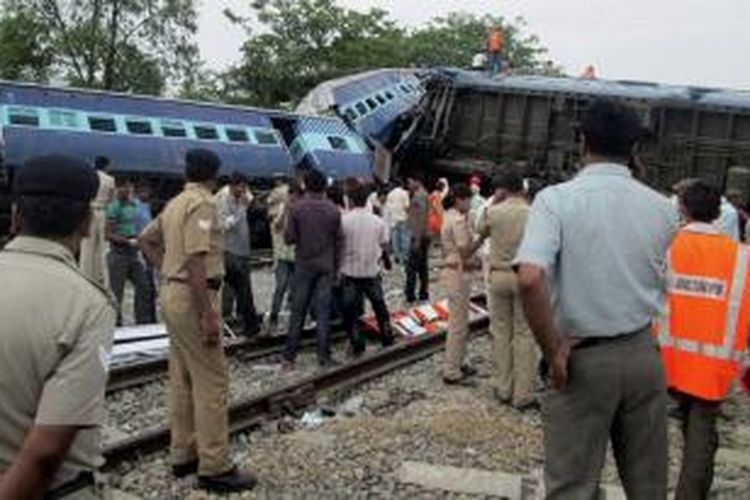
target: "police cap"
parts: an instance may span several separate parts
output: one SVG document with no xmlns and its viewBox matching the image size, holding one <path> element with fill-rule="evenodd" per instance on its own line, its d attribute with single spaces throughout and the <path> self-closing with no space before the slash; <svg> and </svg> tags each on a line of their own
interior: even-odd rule
<svg viewBox="0 0 750 500">
<path fill-rule="evenodd" d="M 24 163 L 22 167 L 17 170 L 13 186 L 13 194 L 19 196 L 43 196 L 56 197 L 85 202 L 91 201 L 96 195 L 99 187 L 99 179 L 94 169 L 83 161 L 63 155 L 45 155 L 31 158 Z"/>
</svg>

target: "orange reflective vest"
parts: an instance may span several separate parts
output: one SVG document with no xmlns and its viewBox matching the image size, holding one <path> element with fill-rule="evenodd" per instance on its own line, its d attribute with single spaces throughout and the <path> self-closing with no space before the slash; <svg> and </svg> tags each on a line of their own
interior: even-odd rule
<svg viewBox="0 0 750 500">
<path fill-rule="evenodd" d="M 431 235 L 440 237 L 443 221 L 443 215 L 442 194 L 434 192 L 428 196 L 428 230 Z"/>
<path fill-rule="evenodd" d="M 498 53 L 502 52 L 504 43 L 504 36 L 501 30 L 498 29 L 491 32 L 489 43 L 489 51 L 492 53 Z"/>
<path fill-rule="evenodd" d="M 671 247 L 669 258 L 670 270 L 666 312 L 655 327 L 663 358 L 668 387 L 705 400 L 720 401 L 725 398 L 739 373 L 740 366 L 744 359 L 747 343 L 750 296 L 748 284 L 748 248 L 717 232 L 710 232 L 701 225 L 689 225 L 678 234 Z"/>
</svg>

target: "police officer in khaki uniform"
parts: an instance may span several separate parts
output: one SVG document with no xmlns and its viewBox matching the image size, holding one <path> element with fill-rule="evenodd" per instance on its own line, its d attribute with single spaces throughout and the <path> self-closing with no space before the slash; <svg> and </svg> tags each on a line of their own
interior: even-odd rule
<svg viewBox="0 0 750 500">
<path fill-rule="evenodd" d="M 94 169 L 79 161 L 61 155 L 32 158 L 18 170 L 13 186 L 16 223 L 21 232 L 0 254 L 0 440 L 0 499 L 46 498 L 86 500 L 100 497 L 101 491 L 95 484 L 94 471 L 103 463 L 99 438 L 99 428 L 105 420 L 104 401 L 108 359 L 115 325 L 115 309 L 107 291 L 88 279 L 79 269 L 76 258 L 82 240 L 88 233 L 92 217 L 90 203 L 97 191 L 98 181 Z"/>
<path fill-rule="evenodd" d="M 107 205 L 114 199 L 115 185 L 115 179 L 106 172 L 111 161 L 106 157 L 98 156 L 95 160 L 96 173 L 99 180 L 99 186 L 97 194 L 91 204 L 93 210 L 91 228 L 87 237 L 81 242 L 80 259 L 79 258 L 81 268 L 85 274 L 102 286 L 109 287 L 107 267 L 105 263 L 105 256 L 107 245 L 106 233 L 107 221 Z"/>
<path fill-rule="evenodd" d="M 228 373 L 220 332 L 220 292 L 223 274 L 223 238 L 216 205 L 212 195 L 221 161 L 214 152 L 196 148 L 186 154 L 186 185 L 184 191 L 170 202 L 159 216 L 143 230 L 139 238 L 140 248 L 154 266 L 160 269 L 164 281 L 161 291 L 162 311 L 170 336 L 171 450 L 174 476 L 181 477 L 198 472 L 198 485 L 203 489 L 220 492 L 238 491 L 252 488 L 256 481 L 252 476 L 237 469 L 232 463 L 228 430 Z"/>
<path fill-rule="evenodd" d="M 490 270 L 489 289 L 490 329 L 493 339 L 493 358 L 496 370 L 494 389 L 495 397 L 504 404 L 511 404 L 522 411 L 538 406 L 534 396 L 534 385 L 538 356 L 533 336 L 524 316 L 512 263 L 522 239 L 530 209 L 524 195 L 523 178 L 515 171 L 509 170 L 493 178 L 495 193 L 493 202 L 480 222 L 479 235 L 490 238 Z"/>
<path fill-rule="evenodd" d="M 467 185 L 459 184 L 452 187 L 444 202 L 446 210 L 441 233 L 441 241 L 445 264 L 442 277 L 448 294 L 449 306 L 449 317 L 443 373 L 443 382 L 449 384 L 472 385 L 472 381 L 467 378 L 477 373 L 474 368 L 463 364 L 469 327 L 469 306 L 471 287 L 471 273 L 480 269 L 481 265 L 475 254 L 483 242 L 483 238 L 475 238 L 472 233 L 468 216 L 470 210 L 472 193 Z"/>
</svg>

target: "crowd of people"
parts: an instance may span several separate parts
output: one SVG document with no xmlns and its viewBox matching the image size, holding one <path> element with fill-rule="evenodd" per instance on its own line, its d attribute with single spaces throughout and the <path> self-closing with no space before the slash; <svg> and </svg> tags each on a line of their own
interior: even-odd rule
<svg viewBox="0 0 750 500">
<path fill-rule="evenodd" d="M 523 412 L 539 409 L 543 383 L 545 488 L 548 499 L 596 498 L 609 443 L 628 499 L 667 498 L 668 447 L 667 418 L 670 403 L 681 420 L 685 443 L 676 499 L 707 498 L 713 479 L 713 464 L 718 445 L 717 416 L 739 375 L 747 346 L 750 300 L 748 247 L 740 243 L 747 219 L 740 192 L 722 192 L 705 179 L 690 179 L 675 186 L 672 200 L 639 181 L 629 166 L 642 129 L 636 113 L 625 105 L 607 100 L 592 101 L 581 119 L 581 171 L 570 180 L 533 193 L 522 172 L 507 164 L 487 181 L 475 176 L 452 185 L 440 178 L 428 190 L 422 173 L 411 171 L 390 186 L 377 189 L 361 178 L 333 183 L 317 169 L 278 183 L 267 199 L 274 260 L 275 288 L 267 317 L 258 316 L 251 286 L 248 210 L 253 201 L 247 178 L 236 172 L 217 193 L 220 158 L 210 150 L 197 149 L 187 152 L 184 190 L 154 217 L 147 188 L 107 175 L 107 158 L 96 158 L 96 170 L 65 156 L 44 156 L 27 161 L 14 180 L 18 235 L 0 254 L 0 310 L 5 321 L 0 338 L 0 361 L 4 365 L 0 392 L 0 498 L 98 498 L 95 474 L 102 454 L 95 428 L 102 425 L 107 363 L 115 325 L 121 323 L 124 282 L 131 281 L 135 290 L 135 321 L 155 322 L 157 277 L 160 315 L 169 330 L 171 462 L 175 478 L 197 473 L 199 488 L 227 493 L 252 488 L 257 479 L 233 463 L 229 440 L 227 363 L 222 343 L 224 319 L 236 313 L 244 336 L 276 335 L 286 301 L 289 311 L 283 366 L 293 371 L 307 317 L 315 322 L 318 363 L 323 370 L 336 365 L 330 346 L 331 321 L 338 316 L 347 332 L 353 359 L 366 352 L 366 339 L 359 321 L 368 301 L 376 318 L 378 339 L 385 349 L 396 341 L 382 280 L 384 272 L 404 272 L 404 306 L 430 302 L 430 253 L 439 247 L 441 275 L 449 312 L 442 379 L 446 386 L 475 387 L 477 370 L 465 362 L 472 286 L 478 280 L 485 285 L 493 344 L 493 395 L 499 403 Z"/>
</svg>

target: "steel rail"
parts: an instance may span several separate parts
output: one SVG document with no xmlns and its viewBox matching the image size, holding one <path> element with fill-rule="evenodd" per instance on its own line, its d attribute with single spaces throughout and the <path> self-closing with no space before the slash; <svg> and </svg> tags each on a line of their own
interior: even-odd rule
<svg viewBox="0 0 750 500">
<path fill-rule="evenodd" d="M 168 356 L 160 357 L 145 361 L 125 364 L 115 367 L 110 370 L 106 391 L 108 395 L 121 391 L 131 389 L 157 381 L 163 378 L 168 370 Z M 281 354 L 285 346 L 287 335 L 278 335 L 273 337 L 262 336 L 250 339 L 244 339 L 225 345 L 225 352 L 227 356 L 242 356 L 245 361 L 255 360 Z M 315 330 L 304 330 L 301 342 L 301 348 L 306 348 L 316 345 Z M 343 340 L 346 336 L 340 323 L 334 323 L 332 327 L 331 342 L 337 342 Z"/>
<path fill-rule="evenodd" d="M 332 369 L 304 377 L 297 381 L 243 399 L 232 404 L 229 409 L 230 427 L 232 433 L 242 432 L 252 428 L 265 420 L 296 412 L 315 403 L 317 395 L 321 393 L 351 388 L 397 369 L 407 366 L 432 355 L 442 350 L 446 334 L 442 333 L 428 334 L 401 342 L 389 348 L 374 352 L 355 361 L 341 365 Z M 105 446 L 104 454 L 106 461 L 105 470 L 111 470 L 121 463 L 165 449 L 169 443 L 169 427 L 161 426 L 148 429 L 139 435 L 128 437 Z M 471 324 L 472 332 L 487 327 L 488 317 L 482 317 Z"/>
</svg>

